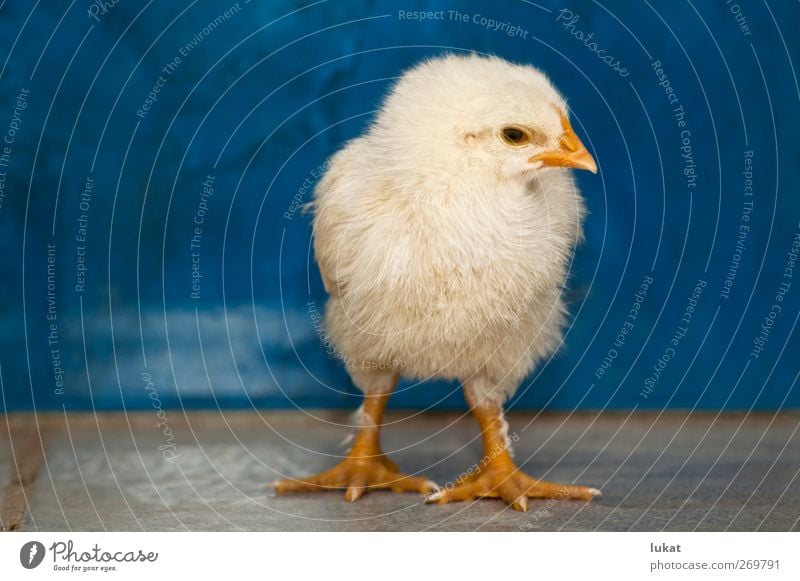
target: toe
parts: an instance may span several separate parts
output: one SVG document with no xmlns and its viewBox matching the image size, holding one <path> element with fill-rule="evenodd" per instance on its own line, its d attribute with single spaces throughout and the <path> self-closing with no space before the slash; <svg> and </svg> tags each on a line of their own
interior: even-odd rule
<svg viewBox="0 0 800 581">
<path fill-rule="evenodd" d="M 316 476 L 321 486 L 330 489 L 346 488 L 351 480 L 351 475 L 352 467 L 344 463 L 340 463 L 332 468 Z"/>
<path fill-rule="evenodd" d="M 436 492 L 439 488 L 437 484 L 423 477 L 396 475 L 396 477 L 389 479 L 387 483 L 389 488 L 394 492 L 418 492 L 424 494 Z"/>
<path fill-rule="evenodd" d="M 476 496 L 474 488 L 471 484 L 465 484 L 450 488 L 441 489 L 428 496 L 426 500 L 428 502 L 436 502 L 440 504 L 473 500 Z"/>
<path fill-rule="evenodd" d="M 565 485 L 536 480 L 528 490 L 528 497 L 533 498 L 548 498 L 563 499 L 590 500 L 600 495 L 600 491 L 594 488 L 576 485 Z"/>
<path fill-rule="evenodd" d="M 317 477 L 310 477 L 303 479 L 285 479 L 276 481 L 271 483 L 270 486 L 275 490 L 276 494 L 281 494 L 291 492 L 301 492 L 322 490 L 322 487 Z"/>
</svg>

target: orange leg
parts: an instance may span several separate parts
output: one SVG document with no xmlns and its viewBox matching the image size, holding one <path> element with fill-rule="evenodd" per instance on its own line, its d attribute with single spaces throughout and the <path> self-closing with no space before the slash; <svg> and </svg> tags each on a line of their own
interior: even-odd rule
<svg viewBox="0 0 800 581">
<path fill-rule="evenodd" d="M 300 479 L 288 479 L 277 481 L 273 485 L 278 494 L 289 492 L 310 492 L 337 489 L 346 489 L 345 499 L 350 502 L 354 502 L 363 496 L 366 491 L 376 489 L 389 489 L 395 492 L 417 492 L 428 494 L 438 489 L 437 485 L 424 477 L 408 476 L 398 471 L 398 466 L 382 452 L 379 438 L 384 409 L 391 394 L 391 390 L 386 393 L 375 395 L 365 395 L 362 417 L 366 418 L 356 434 L 352 448 L 341 462 L 332 468 L 317 475 Z"/>
<path fill-rule="evenodd" d="M 480 427 L 484 449 L 484 456 L 478 466 L 470 473 L 456 480 L 454 484 L 438 491 L 427 498 L 429 502 L 447 503 L 453 501 L 464 501 L 482 497 L 501 498 L 517 510 L 526 511 L 528 506 L 528 498 L 577 499 L 588 500 L 601 495 L 599 490 L 584 486 L 558 484 L 536 479 L 520 471 L 513 461 L 508 448 L 505 423 L 500 405 L 486 401 L 478 401 L 465 389 L 467 400 Z"/>
</svg>

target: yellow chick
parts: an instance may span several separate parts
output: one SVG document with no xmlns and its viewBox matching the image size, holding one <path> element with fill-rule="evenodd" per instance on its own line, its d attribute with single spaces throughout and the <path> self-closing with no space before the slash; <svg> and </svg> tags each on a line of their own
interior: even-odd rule
<svg viewBox="0 0 800 581">
<path fill-rule="evenodd" d="M 525 475 L 514 463 L 502 406 L 541 360 L 551 355 L 561 343 L 567 313 L 562 297 L 572 250 L 581 239 L 585 207 L 569 168 L 598 171 L 594 160 L 571 127 L 565 102 L 541 71 L 494 57 L 449 55 L 421 62 L 398 79 L 369 130 L 336 153 L 314 194 L 314 251 L 328 294 L 325 319 L 327 332 L 345 362 L 352 381 L 365 394 L 354 444 L 342 463 L 316 476 L 275 482 L 277 493 L 344 488 L 347 501 L 355 501 L 372 488 L 422 492 L 430 502 L 462 501 L 480 497 L 500 497 L 518 510 L 527 510 L 528 498 L 593 498 L 601 492 L 591 487 L 550 483 Z M 379 432 L 386 403 L 401 376 L 416 379 L 442 378 L 459 380 L 482 434 L 485 456 L 478 469 L 443 490 L 426 478 L 406 475 L 380 450 Z"/>
</svg>

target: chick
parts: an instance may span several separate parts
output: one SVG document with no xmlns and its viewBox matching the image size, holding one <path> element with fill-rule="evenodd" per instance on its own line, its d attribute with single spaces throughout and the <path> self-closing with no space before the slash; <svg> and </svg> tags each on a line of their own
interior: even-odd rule
<svg viewBox="0 0 800 581">
<path fill-rule="evenodd" d="M 541 71 L 494 57 L 447 55 L 422 62 L 400 76 L 368 131 L 336 153 L 316 190 L 313 206 L 315 254 L 329 298 L 324 316 L 328 334 L 345 362 L 352 381 L 365 395 L 353 446 L 341 464 L 316 476 L 275 482 L 277 493 L 344 488 L 346 500 L 355 501 L 371 488 L 422 492 L 432 502 L 462 501 L 480 497 L 500 497 L 518 510 L 527 510 L 527 498 L 591 498 L 600 494 L 595 488 L 550 483 L 527 476 L 514 464 L 502 406 L 541 360 L 551 355 L 560 345 L 567 314 L 562 296 L 573 246 L 581 240 L 585 207 L 569 168 L 598 171 L 594 160 L 576 135 L 568 119 L 566 103 Z M 477 470 L 442 490 L 424 477 L 404 475 L 380 449 L 379 432 L 386 403 L 401 376 L 417 379 L 442 378 L 457 379 L 481 431 L 485 455 Z"/>
</svg>

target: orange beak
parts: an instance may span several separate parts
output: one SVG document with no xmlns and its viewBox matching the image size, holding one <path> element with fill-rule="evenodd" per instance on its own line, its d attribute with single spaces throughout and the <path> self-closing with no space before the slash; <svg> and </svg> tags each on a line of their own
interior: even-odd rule
<svg viewBox="0 0 800 581">
<path fill-rule="evenodd" d="M 555 167 L 563 167 L 587 170 L 597 174 L 597 165 L 595 161 L 573 130 L 566 116 L 562 114 L 561 119 L 563 131 L 560 143 L 560 148 L 554 151 L 544 152 L 531 157 L 528 162 L 533 162 L 540 161 L 544 166 Z"/>
</svg>

